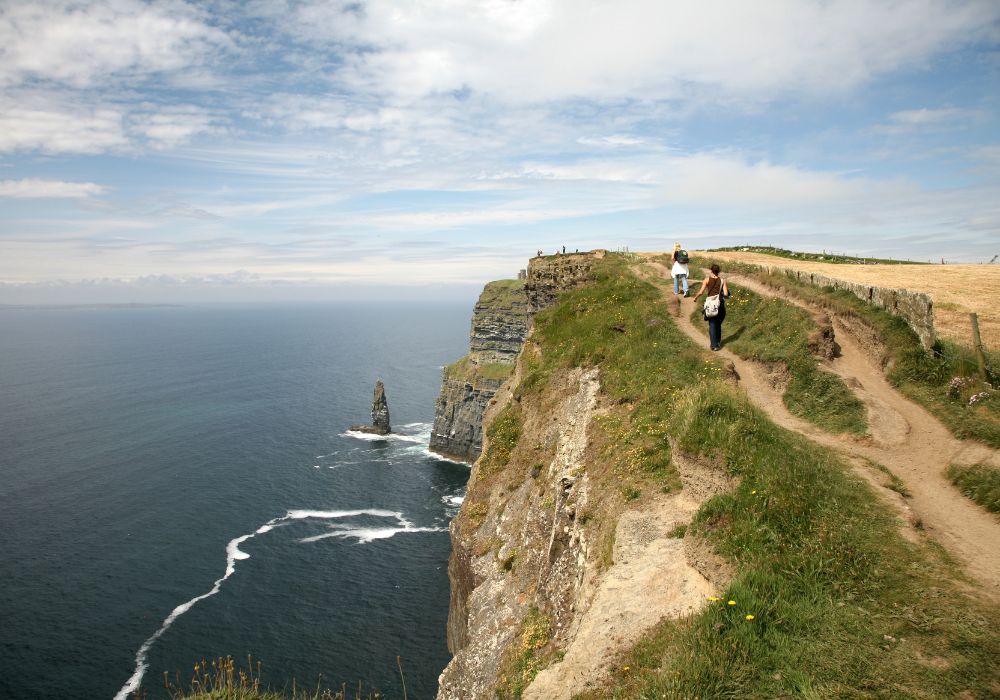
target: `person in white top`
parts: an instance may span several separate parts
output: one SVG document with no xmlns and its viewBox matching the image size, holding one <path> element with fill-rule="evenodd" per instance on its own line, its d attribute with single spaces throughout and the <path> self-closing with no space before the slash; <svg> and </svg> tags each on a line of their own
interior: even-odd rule
<svg viewBox="0 0 1000 700">
<path fill-rule="evenodd" d="M 675 243 L 671 258 L 672 262 L 672 267 L 671 274 L 673 278 L 674 292 L 676 294 L 680 293 L 679 286 L 679 281 L 683 289 L 684 296 L 688 297 L 689 288 L 688 283 L 689 269 L 688 265 L 689 257 L 687 253 L 682 247 L 681 243 Z"/>
</svg>

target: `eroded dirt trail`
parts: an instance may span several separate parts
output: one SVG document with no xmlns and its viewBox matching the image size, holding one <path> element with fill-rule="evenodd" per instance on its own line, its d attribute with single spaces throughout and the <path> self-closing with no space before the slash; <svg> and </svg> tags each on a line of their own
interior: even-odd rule
<svg viewBox="0 0 1000 700">
<path fill-rule="evenodd" d="M 924 409 L 903 396 L 888 383 L 876 361 L 862 347 L 844 324 L 834 318 L 835 338 L 841 348 L 840 356 L 829 363 L 826 368 L 842 377 L 867 407 L 871 436 L 866 438 L 831 434 L 788 412 L 779 390 L 774 389 L 762 364 L 742 359 L 724 347 L 718 354 L 733 363 L 740 377 L 740 382 L 752 402 L 766 412 L 773 421 L 818 443 L 854 457 L 861 457 L 885 466 L 901 479 L 912 496 L 908 504 L 927 532 L 963 565 L 968 575 L 983 586 L 983 594 L 1000 601 L 1000 521 L 965 497 L 947 480 L 945 472 L 949 464 L 981 462 L 1000 466 L 1000 453 L 981 444 L 956 440 L 941 423 Z M 690 315 L 694 308 L 693 299 L 677 299 L 670 288 L 663 287 L 664 299 L 674 311 L 679 329 L 707 350 L 707 334 L 691 322 Z M 766 296 L 777 296 L 776 292 L 751 280 L 729 277 L 731 286 L 744 286 Z M 647 263 L 644 270 L 661 282 L 670 277 L 666 267 L 657 263 Z M 723 327 L 723 345 L 733 329 Z M 809 306 L 797 300 L 786 300 L 814 312 Z"/>
</svg>

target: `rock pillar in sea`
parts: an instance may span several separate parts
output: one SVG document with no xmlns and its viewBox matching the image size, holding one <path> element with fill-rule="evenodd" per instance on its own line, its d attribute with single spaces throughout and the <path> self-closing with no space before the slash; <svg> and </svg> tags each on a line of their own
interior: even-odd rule
<svg viewBox="0 0 1000 700">
<path fill-rule="evenodd" d="M 357 432 L 380 435 L 385 435 L 391 433 L 388 403 L 386 398 L 384 386 L 381 380 L 377 380 L 375 387 L 371 413 L 372 417 L 372 425 L 353 425 L 348 430 Z"/>
<path fill-rule="evenodd" d="M 384 386 L 382 380 L 377 380 L 375 387 L 371 413 L 372 417 L 372 427 L 380 434 L 387 434 L 391 432 L 388 402 L 386 398 Z"/>
</svg>

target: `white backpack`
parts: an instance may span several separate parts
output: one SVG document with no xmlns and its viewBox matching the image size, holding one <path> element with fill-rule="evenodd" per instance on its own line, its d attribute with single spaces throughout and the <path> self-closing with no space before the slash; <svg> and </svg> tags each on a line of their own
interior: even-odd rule
<svg viewBox="0 0 1000 700">
<path fill-rule="evenodd" d="M 720 280 L 720 286 L 718 294 L 706 297 L 704 304 L 703 311 L 705 318 L 711 318 L 715 317 L 719 314 L 722 301 L 722 295 L 723 289 L 721 279 Z"/>
</svg>

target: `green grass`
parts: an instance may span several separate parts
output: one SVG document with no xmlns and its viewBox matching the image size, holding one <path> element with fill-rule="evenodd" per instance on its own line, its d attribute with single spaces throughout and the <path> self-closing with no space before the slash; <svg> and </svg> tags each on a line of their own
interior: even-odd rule
<svg viewBox="0 0 1000 700">
<path fill-rule="evenodd" d="M 791 294 L 843 316 L 858 319 L 873 330 L 886 350 L 886 376 L 902 393 L 923 406 L 945 424 L 957 438 L 978 440 L 993 448 L 1000 448 L 1000 396 L 997 391 L 974 380 L 978 365 L 971 349 L 938 340 L 930 353 L 923 349 L 914 331 L 901 319 L 868 305 L 847 291 L 812 286 L 780 273 L 763 273 L 756 266 L 728 263 L 730 271 L 752 276 L 785 294 Z M 1000 386 L 1000 355 L 987 354 L 987 383 L 993 387 Z M 949 388 L 955 377 L 969 381 L 964 389 L 956 394 Z M 979 393 L 984 390 L 990 395 L 970 404 L 972 386 Z"/>
<path fill-rule="evenodd" d="M 514 644 L 508 652 L 499 672 L 499 682 L 496 694 L 498 699 L 520 698 L 524 690 L 531 682 L 540 670 L 546 667 L 554 657 L 555 651 L 549 644 L 552 637 L 551 620 L 536 608 L 532 608 L 522 622 Z"/>
<path fill-rule="evenodd" d="M 974 501 L 987 510 L 994 513 L 1000 513 L 1000 470 L 983 464 L 967 466 L 952 464 L 948 470 L 948 477 L 959 489 L 966 496 Z"/>
<path fill-rule="evenodd" d="M 694 388 L 680 407 L 670 429 L 681 448 L 691 453 L 720 457 L 741 485 L 733 492 L 713 498 L 701 509 L 687 530 L 708 538 L 738 568 L 736 578 L 717 600 L 689 620 L 663 622 L 628 653 L 607 685 L 584 698 L 768 698 L 802 696 L 814 698 L 951 697 L 967 689 L 976 697 L 991 697 L 1000 681 L 1000 636 L 991 621 L 998 612 L 953 590 L 943 565 L 926 552 L 901 540 L 892 517 L 866 486 L 831 453 L 772 424 L 735 389 L 714 380 Z"/>
<path fill-rule="evenodd" d="M 487 283 L 479 298 L 478 304 L 497 308 L 509 307 L 517 303 L 527 304 L 527 297 L 524 289 L 525 285 L 525 280 L 498 280 Z"/>
<path fill-rule="evenodd" d="M 865 405 L 854 395 L 840 377 L 821 369 L 818 360 L 809 350 L 808 338 L 818 327 L 807 312 L 778 298 L 765 297 L 734 285 L 730 290 L 731 296 L 726 303 L 727 315 L 723 325 L 723 344 L 742 358 L 769 363 L 782 363 L 789 371 L 789 381 L 783 396 L 784 403 L 792 413 L 832 433 L 848 432 L 861 435 L 868 432 Z M 700 308 L 696 308 L 691 317 L 693 322 L 707 333 L 707 325 L 702 318 Z"/>
<path fill-rule="evenodd" d="M 558 305 L 535 316 L 534 342 L 542 349 L 538 357 L 522 359 L 525 375 L 518 392 L 542 391 L 550 379 L 571 368 L 600 366 L 601 389 L 618 408 L 596 420 L 601 462 L 606 466 L 622 497 L 633 501 L 647 491 L 642 485 L 649 484 L 651 493 L 680 488 L 676 471 L 671 464 L 666 428 L 677 400 L 688 387 L 720 372 L 720 367 L 690 343 L 670 319 L 656 287 L 630 274 L 623 256 L 611 254 L 596 264 L 594 284 L 564 293 Z"/>
<path fill-rule="evenodd" d="M 525 379 L 518 392 L 542 392 L 568 368 L 597 366 L 611 410 L 592 437 L 600 449 L 596 462 L 611 469 L 603 483 L 591 476 L 591 500 L 607 499 L 593 520 L 605 520 L 608 505 L 653 479 L 672 484 L 671 447 L 719 461 L 741 482 L 736 491 L 712 499 L 702 508 L 684 533 L 709 539 L 738 573 L 721 601 L 684 621 L 665 621 L 630 651 L 608 683 L 585 698 L 951 697 L 968 688 L 974 698 L 991 696 L 1000 680 L 994 659 L 1000 655 L 1000 636 L 991 621 L 999 611 L 957 593 L 950 582 L 950 569 L 932 552 L 909 544 L 898 535 L 896 521 L 865 484 L 832 453 L 774 425 L 736 389 L 723 382 L 714 359 L 683 336 L 667 313 L 657 288 L 630 275 L 621 259 L 612 258 L 598 268 L 594 285 L 564 295 L 559 305 L 536 317 L 537 358 L 524 361 Z M 593 535 L 605 566 L 610 564 L 614 527 L 606 527 Z"/>
<path fill-rule="evenodd" d="M 171 676 L 165 673 L 163 679 L 163 689 L 172 700 L 380 700 L 386 697 L 376 690 L 363 690 L 361 683 L 349 689 L 344 683 L 338 691 L 318 685 L 312 688 L 298 688 L 293 681 L 291 690 L 279 691 L 261 687 L 261 663 L 248 656 L 246 667 L 239 665 L 230 657 L 217 657 L 211 661 L 202 660 L 194 665 L 192 674 L 185 684 L 179 672 Z M 141 688 L 131 695 L 136 700 L 146 697 L 146 693 Z M 397 657 L 401 680 L 405 686 L 405 679 L 402 674 L 401 660 Z"/>
<path fill-rule="evenodd" d="M 467 355 L 457 361 L 445 367 L 444 374 L 447 379 L 452 380 L 466 381 L 475 384 L 477 380 L 482 379 L 497 381 L 505 380 L 512 374 L 514 366 L 510 364 L 498 363 L 481 363 L 473 362 L 470 355 Z"/>
<path fill-rule="evenodd" d="M 521 431 L 521 415 L 519 409 L 515 406 L 508 406 L 492 421 L 487 429 L 488 442 L 479 462 L 481 471 L 487 473 L 506 467 L 510 461 L 512 452 L 517 444 Z"/>
</svg>

